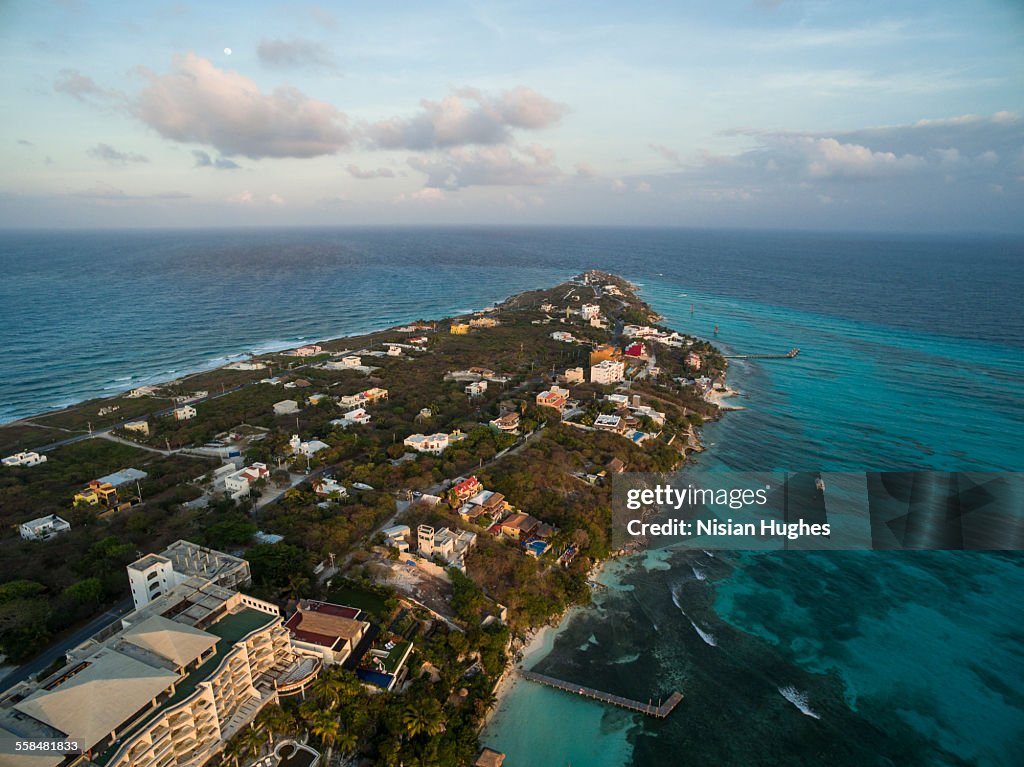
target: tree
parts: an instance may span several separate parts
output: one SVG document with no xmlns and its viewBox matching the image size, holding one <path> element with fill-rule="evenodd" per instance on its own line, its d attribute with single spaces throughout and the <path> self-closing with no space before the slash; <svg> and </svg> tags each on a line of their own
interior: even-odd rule
<svg viewBox="0 0 1024 767">
<path fill-rule="evenodd" d="M 295 720 L 292 714 L 286 711 L 278 705 L 272 705 L 263 709 L 257 717 L 255 724 L 259 731 L 266 734 L 269 739 L 270 745 L 273 746 L 275 736 L 289 733 L 295 729 Z"/>
<path fill-rule="evenodd" d="M 314 712 L 309 722 L 310 732 L 319 738 L 321 742 L 327 749 L 324 764 L 331 764 L 331 753 L 335 743 L 342 732 L 341 725 L 331 712 L 323 709 Z"/>
<path fill-rule="evenodd" d="M 406 733 L 411 739 L 423 734 L 431 736 L 438 734 L 444 730 L 443 713 L 439 702 L 432 698 L 428 698 L 421 703 L 411 702 L 406 706 L 402 716 L 402 722 Z"/>
<path fill-rule="evenodd" d="M 263 735 L 251 726 L 238 735 L 238 746 L 240 753 L 248 756 L 254 758 L 259 754 L 263 747 L 264 743 Z"/>
</svg>

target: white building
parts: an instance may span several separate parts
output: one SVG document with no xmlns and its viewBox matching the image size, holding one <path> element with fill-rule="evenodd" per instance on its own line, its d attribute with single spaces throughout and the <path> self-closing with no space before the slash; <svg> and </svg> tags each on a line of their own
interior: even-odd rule
<svg viewBox="0 0 1024 767">
<path fill-rule="evenodd" d="M 599 384 L 610 384 L 622 381 L 624 376 L 624 363 L 619 360 L 613 360 L 610 359 L 602 361 L 591 367 L 591 382 Z"/>
<path fill-rule="evenodd" d="M 293 454 L 298 455 L 303 455 L 307 457 L 311 457 L 320 451 L 330 446 L 326 443 L 316 439 L 303 442 L 298 435 L 294 434 L 289 442 Z"/>
<path fill-rule="evenodd" d="M 425 525 L 420 525 L 418 529 L 417 544 L 418 553 L 425 558 L 438 557 L 444 560 L 450 565 L 464 572 L 465 568 L 464 556 L 475 543 L 477 534 L 467 531 L 453 530 L 446 527 L 438 529 Z"/>
<path fill-rule="evenodd" d="M 344 367 L 358 367 L 362 366 L 361 358 L 357 355 L 349 355 L 342 358 L 341 362 Z"/>
<path fill-rule="evenodd" d="M 227 369 L 245 371 L 251 371 L 264 369 L 267 367 L 265 363 L 257 361 L 240 361 L 231 363 L 225 367 Z"/>
<path fill-rule="evenodd" d="M 248 493 L 252 484 L 260 480 L 269 477 L 269 469 L 265 464 L 257 462 L 225 477 L 225 488 L 233 498 L 237 499 Z"/>
<path fill-rule="evenodd" d="M 197 413 L 196 408 L 190 405 L 184 405 L 173 409 L 173 415 L 176 421 L 181 421 L 188 420 L 196 417 Z"/>
<path fill-rule="evenodd" d="M 2 466 L 34 466 L 46 462 L 48 457 L 33 451 L 27 452 L 20 452 L 2 459 Z"/>
<path fill-rule="evenodd" d="M 417 434 L 411 435 L 404 440 L 404 445 L 416 451 L 438 455 L 448 448 L 450 443 L 449 435 L 444 433 L 436 433 L 431 435 Z"/>
<path fill-rule="evenodd" d="M 334 419 L 329 423 L 334 426 L 338 426 L 345 428 L 350 425 L 364 425 L 370 423 L 372 419 L 371 415 L 363 408 L 358 408 L 344 413 L 342 418 Z"/>
<path fill-rule="evenodd" d="M 551 336 L 554 340 L 567 343 L 575 343 L 577 339 L 569 332 L 561 331 L 556 331 L 551 333 Z"/>
<path fill-rule="evenodd" d="M 466 394 L 472 397 L 482 396 L 488 387 L 488 381 L 478 381 L 470 384 L 465 387 Z"/>
<path fill-rule="evenodd" d="M 19 530 L 21 537 L 26 540 L 38 541 L 45 540 L 70 530 L 71 526 L 67 521 L 54 514 L 34 519 L 20 525 Z"/>
<path fill-rule="evenodd" d="M 622 418 L 617 415 L 602 414 L 597 416 L 593 425 L 595 429 L 611 431 L 617 432 L 622 430 L 623 424 Z"/>
<path fill-rule="evenodd" d="M 247 560 L 179 539 L 160 554 L 148 554 L 128 565 L 127 570 L 135 609 L 139 609 L 194 576 L 208 579 L 218 586 L 235 589 L 248 585 L 252 580 Z"/>
<path fill-rule="evenodd" d="M 286 415 L 299 412 L 299 406 L 296 400 L 287 399 L 278 402 L 273 405 L 273 410 L 275 415 Z"/>
<path fill-rule="evenodd" d="M 294 356 L 305 357 L 314 356 L 323 352 L 323 348 L 319 345 L 314 344 L 300 347 L 289 353 Z"/>
<path fill-rule="evenodd" d="M 568 384 L 583 383 L 585 379 L 583 367 L 567 368 L 562 376 L 564 383 Z"/>
<path fill-rule="evenodd" d="M 323 496 L 329 496 L 335 493 L 342 497 L 347 496 L 347 489 L 331 477 L 322 477 L 313 480 L 312 484 L 315 494 Z"/>
<path fill-rule="evenodd" d="M 583 304 L 580 309 L 580 314 L 584 320 L 591 320 L 599 316 L 600 310 L 600 306 L 595 304 Z"/>
<path fill-rule="evenodd" d="M 399 345 L 395 344 L 389 344 L 387 348 L 387 355 L 389 356 L 398 357 L 402 355 L 403 348 Z"/>
</svg>

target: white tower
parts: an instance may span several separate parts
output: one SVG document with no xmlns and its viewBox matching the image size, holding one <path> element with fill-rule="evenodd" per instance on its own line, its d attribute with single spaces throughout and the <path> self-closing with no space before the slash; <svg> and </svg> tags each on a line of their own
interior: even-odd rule
<svg viewBox="0 0 1024 767">
<path fill-rule="evenodd" d="M 127 568 L 130 586 L 135 608 L 139 609 L 180 583 L 182 579 L 175 571 L 171 560 L 163 556 L 155 554 L 149 554 L 132 563 Z"/>
</svg>

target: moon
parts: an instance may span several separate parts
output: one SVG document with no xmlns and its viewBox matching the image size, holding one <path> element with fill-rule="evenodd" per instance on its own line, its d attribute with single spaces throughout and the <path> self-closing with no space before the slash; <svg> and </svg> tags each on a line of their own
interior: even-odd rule
<svg viewBox="0 0 1024 767">
<path fill-rule="evenodd" d="M 230 47 L 226 47 L 225 49 L 224 47 L 224 54 L 229 56 L 232 54 L 232 50 Z"/>
</svg>

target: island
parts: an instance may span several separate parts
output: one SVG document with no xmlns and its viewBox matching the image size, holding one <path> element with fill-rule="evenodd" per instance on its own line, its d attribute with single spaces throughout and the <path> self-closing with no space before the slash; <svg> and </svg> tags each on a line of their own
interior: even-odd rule
<svg viewBox="0 0 1024 767">
<path fill-rule="evenodd" d="M 552 288 L 528 291 L 466 316 L 416 322 L 365 335 L 312 343 L 0 426 L 0 612 L 0 648 L 6 664 L 0 683 L 0 733 L 23 737 L 27 722 L 53 737 L 85 737 L 84 750 L 98 765 L 174 765 L 188 762 L 294 764 L 357 754 L 375 764 L 467 764 L 495 758 L 478 737 L 501 681 L 531 632 L 590 599 L 594 568 L 610 557 L 611 481 L 617 473 L 676 471 L 701 447 L 699 427 L 720 415 L 727 361 L 714 345 L 667 328 L 630 282 L 611 274 L 591 270 Z M 94 701 L 106 713 L 71 733 L 86 679 L 127 678 L 123 702 Z M 135 694 L 145 696 L 144 714 L 129 704 Z"/>
</svg>

